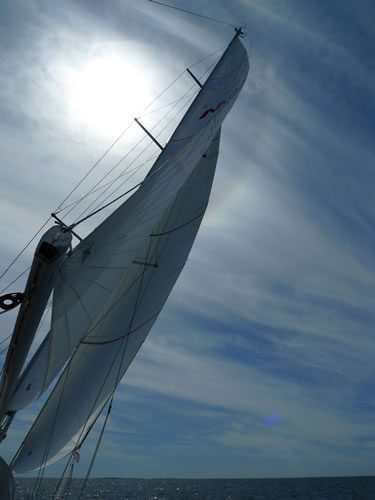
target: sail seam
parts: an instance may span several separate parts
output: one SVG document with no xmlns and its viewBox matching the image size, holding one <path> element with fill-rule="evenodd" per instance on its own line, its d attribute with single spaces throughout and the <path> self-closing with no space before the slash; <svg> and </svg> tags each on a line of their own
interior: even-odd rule
<svg viewBox="0 0 375 500">
<path fill-rule="evenodd" d="M 86 314 L 90 322 L 94 321 L 87 309 L 82 300 L 82 298 L 78 291 L 75 289 L 71 283 L 68 283 L 69 288 L 71 289 L 76 297 L 82 308 Z"/>
<path fill-rule="evenodd" d="M 204 216 L 205 210 L 204 211 L 185 223 L 177 227 L 167 231 L 159 233 L 154 233 L 150 234 L 150 237 L 157 237 L 166 235 L 176 231 L 188 225 L 198 219 Z"/>
<path fill-rule="evenodd" d="M 115 391 L 119 382 L 121 369 L 124 359 L 128 343 L 129 335 L 127 335 L 122 341 L 118 349 L 114 358 L 114 363 L 118 355 L 123 344 L 124 344 L 123 350 L 120 361 L 115 385 L 112 391 L 112 394 L 105 400 L 108 401 L 112 395 L 110 406 L 111 408 Z M 80 435 L 78 438 L 76 446 L 80 447 L 86 438 L 102 410 L 98 414 L 97 416 L 89 427 L 85 434 L 85 428 L 94 410 L 97 401 L 104 386 L 104 382 L 92 407 L 85 424 L 81 431 Z M 146 267 L 141 274 L 141 280 L 136 299 L 130 325 L 132 324 L 141 302 L 142 302 L 143 296 L 142 296 L 140 302 L 139 299 L 144 277 L 147 272 Z M 80 499 L 86 486 L 93 462 L 95 458 L 98 447 L 97 445 L 91 462 L 78 499 Z M 146 261 L 148 258 L 152 240 L 150 239 L 147 252 Z M 108 377 L 111 371 L 112 367 L 107 373 L 106 379 Z M 151 280 L 154 272 L 151 270 Z M 104 432 L 104 425 L 102 431 Z M 101 437 L 99 443 L 101 442 Z M 81 439 L 83 435 L 83 439 Z"/>
<path fill-rule="evenodd" d="M 86 341 L 84 340 L 80 342 L 81 344 L 96 345 L 103 345 L 117 342 L 118 341 L 126 338 L 144 326 L 157 316 L 160 313 L 161 309 L 160 309 L 156 312 L 144 322 L 135 328 L 123 335 L 114 339 L 113 339 L 106 341 Z"/>
</svg>

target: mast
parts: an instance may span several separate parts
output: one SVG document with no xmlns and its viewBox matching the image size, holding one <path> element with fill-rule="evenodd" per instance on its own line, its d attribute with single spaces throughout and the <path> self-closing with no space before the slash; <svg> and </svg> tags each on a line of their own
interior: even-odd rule
<svg viewBox="0 0 375 500">
<path fill-rule="evenodd" d="M 67 252 L 70 247 L 72 235 L 60 227 L 56 226 L 49 229 L 42 237 L 36 249 L 24 292 L 20 294 L 7 294 L 15 296 L 13 303 L 6 303 L 12 300 L 7 296 L 3 297 L 2 307 L 6 310 L 21 304 L 4 365 L 0 386 L 0 442 L 6 436 L 6 432 L 16 412 L 10 412 L 8 406 L 9 401 L 12 396 L 33 340 L 55 283 L 57 276 Z"/>
</svg>

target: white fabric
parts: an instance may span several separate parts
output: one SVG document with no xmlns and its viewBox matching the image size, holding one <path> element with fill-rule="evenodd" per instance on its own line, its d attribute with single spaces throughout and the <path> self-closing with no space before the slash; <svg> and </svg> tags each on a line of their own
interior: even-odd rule
<svg viewBox="0 0 375 500">
<path fill-rule="evenodd" d="M 127 275 L 113 292 L 110 305 L 105 309 L 79 345 L 24 442 L 12 467 L 18 474 L 40 468 L 47 443 L 52 433 L 46 464 L 53 463 L 67 454 L 80 444 L 137 352 L 157 317 L 184 265 L 196 235 L 207 204 L 216 164 L 219 141 L 217 136 L 206 157 L 201 160 L 160 221 L 137 254 L 128 271 Z M 146 262 L 152 265 L 146 266 L 140 264 Z"/>
<path fill-rule="evenodd" d="M 185 262 L 199 227 L 208 199 L 217 158 L 219 127 L 235 101 L 246 78 L 249 67 L 246 51 L 236 37 L 227 49 L 138 191 L 97 228 L 77 247 L 61 272 L 61 279 L 55 290 L 46 374 L 41 391 L 47 386 L 77 346 L 71 360 L 26 438 L 12 466 L 16 472 L 23 473 L 39 468 L 52 431 L 46 463 L 53 463 L 73 450 L 82 440 L 139 349 L 167 298 Z M 149 235 L 166 233 L 160 236 Z"/>
<path fill-rule="evenodd" d="M 43 351 L 32 359 L 20 382 L 12 403 L 13 409 L 21 409 L 41 395 L 64 365 L 83 336 L 88 334 L 98 318 L 102 316 L 111 303 L 112 292 L 122 281 L 135 254 L 151 229 L 156 224 L 211 142 L 226 115 L 232 106 L 246 78 L 249 68 L 247 54 L 237 36 L 229 46 L 177 128 L 168 144 L 155 163 L 140 189 L 107 219 L 77 247 L 62 272 L 54 293 L 51 333 Z"/>
</svg>

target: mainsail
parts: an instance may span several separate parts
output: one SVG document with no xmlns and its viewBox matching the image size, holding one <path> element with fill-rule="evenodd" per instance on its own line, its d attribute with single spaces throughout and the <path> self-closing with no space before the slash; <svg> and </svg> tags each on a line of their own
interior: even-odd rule
<svg viewBox="0 0 375 500">
<path fill-rule="evenodd" d="M 73 352 L 72 357 L 12 463 L 12 468 L 17 472 L 27 472 L 56 461 L 79 447 L 139 349 L 158 315 L 184 265 L 206 208 L 216 164 L 221 124 L 234 103 L 246 78 L 249 67 L 246 51 L 236 35 L 155 163 L 139 190 L 77 246 L 61 271 L 59 280 L 54 292 L 51 332 L 26 371 L 13 400 L 13 408 L 25 406 L 45 389 Z M 83 381 L 85 385 L 84 393 L 78 389 Z"/>
</svg>

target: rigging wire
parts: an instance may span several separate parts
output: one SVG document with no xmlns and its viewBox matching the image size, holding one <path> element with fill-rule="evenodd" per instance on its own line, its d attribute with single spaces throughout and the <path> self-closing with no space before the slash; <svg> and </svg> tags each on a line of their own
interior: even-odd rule
<svg viewBox="0 0 375 500">
<path fill-rule="evenodd" d="M 226 44 L 208 55 L 197 61 L 188 67 L 188 69 L 190 69 L 194 67 L 208 59 L 219 52 L 223 51 L 226 47 Z M 150 115 L 151 114 L 161 110 L 169 106 L 179 102 L 182 98 L 186 96 L 188 94 L 186 94 L 181 98 L 180 98 L 175 101 L 173 101 L 166 105 L 146 113 L 142 112 L 139 116 L 139 118 Z M 215 64 L 216 60 L 211 65 L 200 77 L 201 78 L 208 72 L 211 67 Z M 179 77 L 173 82 L 174 84 L 177 80 L 179 78 L 186 72 L 184 70 Z M 190 88 L 194 88 L 194 86 Z"/>
<path fill-rule="evenodd" d="M 192 85 L 179 99 L 159 109 L 166 107 L 172 106 L 164 115 L 150 130 L 152 131 L 159 126 L 162 121 L 165 120 L 168 115 L 179 103 L 187 98 L 192 98 L 189 95 L 196 85 Z M 82 212 L 76 219 L 75 224 L 78 218 L 82 217 L 93 205 L 117 180 L 121 178 L 132 164 L 148 149 L 151 143 L 146 146 L 121 174 L 110 183 L 107 189 Z M 133 171 L 135 172 L 131 175 L 124 181 L 108 196 L 98 205 L 94 209 L 94 213 L 99 213 L 95 211 L 117 191 L 137 172 Z M 145 139 L 145 135 L 141 140 L 136 143 L 126 155 L 122 157 L 106 175 L 110 174 L 133 150 Z M 184 104 L 180 110 L 173 117 L 168 123 L 159 133 L 160 134 L 168 127 L 171 122 L 184 107 L 189 104 Z M 197 64 L 201 62 L 216 53 L 222 49 L 218 49 L 218 50 L 206 57 L 196 63 Z M 202 76 L 204 76 L 215 63 L 214 62 Z M 95 183 L 94 189 L 105 177 L 104 175 L 101 180 L 96 184 Z M 155 111 L 151 111 L 150 113 L 141 114 L 141 116 L 145 116 Z M 173 83 L 181 76 L 185 72 L 183 72 Z M 147 161 L 146 160 L 140 167 L 144 165 Z M 148 109 L 152 103 L 145 108 Z M 109 205 L 107 205 L 102 208 L 105 208 Z M 159 98 L 160 96 L 163 94 L 159 94 Z"/>
<path fill-rule="evenodd" d="M 106 204 L 96 209 L 92 212 L 86 216 L 74 222 L 71 227 L 73 228 L 92 217 L 119 200 L 142 185 L 144 183 L 149 181 L 162 167 L 159 167 L 157 170 L 131 188 L 117 197 Z M 101 202 L 104 203 L 109 197 L 113 195 L 112 192 L 106 199 Z M 165 130 L 165 128 L 170 125 L 168 123 L 160 133 Z M 144 150 L 137 156 L 136 160 L 141 154 L 143 154 Z M 146 148 L 150 147 L 152 143 L 150 142 Z M 124 183 L 123 183 L 115 190 L 117 191 Z M 82 216 L 87 210 L 87 209 L 81 214 Z M 154 128 L 150 130 L 152 130 L 156 127 L 152 127 Z"/>
<path fill-rule="evenodd" d="M 19 279 L 27 272 L 30 270 L 31 266 L 29 266 L 21 273 L 10 283 L 4 288 L 0 291 L 0 295 L 1 294 L 8 289 Z M 4 312 L 6 312 L 5 310 Z M 2 314 L 1 312 L 0 314 Z"/>
<path fill-rule="evenodd" d="M 110 396 L 110 401 L 105 419 L 94 452 L 79 495 L 78 500 L 81 500 L 83 494 L 85 489 L 99 449 L 112 406 L 116 389 L 121 379 L 121 370 L 124 360 L 130 335 L 128 333 L 122 340 L 115 357 L 115 359 L 122 348 L 122 354 L 117 373 L 114 387 Z M 144 295 L 141 298 L 141 292 L 145 275 L 149 269 L 145 266 L 141 273 L 139 286 L 136 298 L 130 323 L 129 322 L 128 332 L 130 332 L 132 329 L 136 314 L 140 306 Z M 152 243 L 152 239 L 150 236 L 145 260 L 147 263 L 149 259 L 149 255 Z M 93 423 L 83 440 L 85 440 L 92 427 Z M 154 268 L 151 272 L 150 280 L 153 275 Z M 148 284 L 146 284 L 145 291 L 146 291 Z"/>
<path fill-rule="evenodd" d="M 89 420 L 95 408 L 96 403 L 105 384 L 107 379 L 110 374 L 114 363 L 124 343 L 125 343 L 116 379 L 116 384 L 107 400 L 111 399 L 107 414 L 102 430 L 99 442 L 97 443 L 96 450 L 92 458 L 89 470 L 85 479 L 84 486 L 81 490 L 79 500 L 86 486 L 101 440 L 112 406 L 115 391 L 120 379 L 120 374 L 131 329 L 137 309 L 140 304 L 138 304 L 143 278 L 147 270 L 145 267 L 139 276 L 135 280 L 131 286 L 141 278 L 141 283 L 139 287 L 128 334 L 124 336 L 116 353 L 112 364 L 100 388 L 84 425 L 77 440 L 77 445 L 72 454 L 78 451 L 95 423 L 101 412 L 97 416 L 87 431 L 82 441 L 80 442 L 82 436 L 85 430 L 85 427 Z M 58 411 L 62 398 L 69 372 L 72 359 L 72 355 L 66 369 L 67 370 L 66 377 L 64 381 L 62 391 L 60 395 L 56 410 L 52 427 L 47 441 L 37 479 L 34 485 L 34 490 L 31 498 L 35 498 L 35 495 L 39 493 L 38 489 L 43 479 L 47 459 L 57 418 Z M 69 465 L 69 458 L 58 486 L 58 488 Z M 129 291 L 130 287 L 120 296 L 119 300 Z M 146 259 L 148 259 L 148 254 L 151 243 L 151 237 L 150 242 Z M 14 461 L 22 446 L 21 446 L 12 462 Z M 112 305 L 111 310 L 116 304 L 118 301 Z M 58 490 L 56 488 L 55 495 Z"/>
<path fill-rule="evenodd" d="M 53 427 L 47 443 L 43 459 L 43 465 L 39 475 L 39 481 L 35 485 L 37 489 L 38 483 L 41 484 L 48 455 L 48 451 L 50 447 L 55 426 L 55 422 L 57 418 L 57 414 L 60 404 L 68 374 L 67 374 L 63 384 L 63 390 L 60 396 L 56 411 Z M 140 276 L 137 277 L 136 282 L 141 277 L 141 282 L 137 294 L 134 311 L 131 320 L 130 330 L 134 321 L 137 309 L 140 305 L 149 285 L 150 281 L 145 286 L 143 294 L 141 294 L 142 286 L 142 282 L 148 269 L 151 269 L 145 267 Z M 123 337 L 123 339 L 117 351 L 114 360 L 118 356 L 120 349 L 124 346 L 123 352 L 116 381 L 116 386 L 120 379 L 121 368 L 124 359 L 126 346 L 129 340 L 129 334 Z M 90 427 L 86 432 L 84 439 L 80 442 L 80 438 L 85 430 L 85 426 L 83 426 L 81 433 L 77 441 L 77 450 L 86 438 L 92 427 L 100 414 L 100 412 Z M 86 421 L 88 421 L 95 407 L 96 402 L 110 373 L 111 369 L 110 369 L 107 374 L 99 391 L 95 402 Z M 97 448 L 92 460 L 92 464 L 95 459 L 97 451 L 99 447 L 104 430 L 104 427 L 97 447 Z M 115 386 L 107 401 L 111 398 L 111 403 L 112 403 L 116 387 Z M 149 251 L 148 249 L 146 260 L 149 260 Z M 155 255 L 157 251 L 157 246 L 153 253 Z M 111 309 L 116 305 L 117 301 L 112 305 Z M 89 475 L 92 468 L 91 464 L 91 466 L 88 473 Z M 151 281 L 153 273 L 149 276 Z M 119 300 L 123 297 L 123 293 Z M 105 419 L 105 423 L 109 419 Z M 86 484 L 88 477 L 87 475 Z M 127 293 L 128 289 L 125 293 Z M 150 243 L 151 245 L 151 238 Z M 70 368 L 70 361 L 69 366 Z"/>
<path fill-rule="evenodd" d="M 36 492 L 43 479 L 45 466 L 47 461 L 49 448 L 50 448 L 52 437 L 53 432 L 54 434 L 55 422 L 57 417 L 58 409 L 60 405 L 61 398 L 57 406 L 55 418 L 52 427 L 48 440 L 44 455 L 42 461 L 43 462 L 42 467 L 39 472 L 35 485 L 34 493 Z M 122 359 L 120 364 L 120 368 L 125 354 L 125 350 L 124 348 Z M 127 345 L 128 340 L 128 336 L 124 340 Z M 64 390 L 64 385 L 63 390 L 60 397 L 62 397 Z M 142 274 L 142 280 L 145 271 L 145 269 Z M 95 461 L 96 452 L 93 458 Z M 132 322 L 134 318 L 135 312 L 134 310 L 134 314 L 132 320 Z M 114 392 L 113 390 L 112 397 L 112 401 Z M 66 378 L 64 382 L 65 385 Z M 89 474 L 91 470 L 90 467 Z M 115 382 L 118 383 L 118 380 Z M 100 443 L 99 441 L 98 447 Z M 137 300 L 138 302 L 138 297 Z M 103 431 L 104 433 L 104 428 Z"/>
<path fill-rule="evenodd" d="M 83 493 L 86 488 L 88 480 L 91 474 L 91 471 L 93 466 L 100 446 L 104 433 L 113 404 L 115 390 L 114 392 L 113 390 L 106 415 L 101 430 L 99 437 L 96 444 L 95 449 L 93 454 L 85 477 L 82 485 L 78 499 L 79 500 L 81 499 Z"/>
<path fill-rule="evenodd" d="M 102 190 L 108 186 L 113 184 L 114 180 L 112 180 L 108 182 L 103 184 L 102 185 L 95 188 L 91 188 L 85 195 L 71 203 L 65 206 L 66 207 L 61 210 L 63 211 L 68 209 L 72 207 L 73 205 L 78 206 L 78 204 L 84 200 L 92 194 L 94 194 Z M 142 167 L 152 160 L 157 158 L 158 155 L 151 155 L 145 162 L 140 165 L 135 167 L 127 172 L 124 170 L 119 177 L 121 177 L 130 172 L 131 174 L 134 170 L 138 170 L 141 166 Z M 102 180 L 105 180 L 103 179 L 107 176 L 103 176 Z"/>
<path fill-rule="evenodd" d="M 8 349 L 9 348 L 9 344 L 0 352 L 0 356 L 4 354 Z M 1 343 L 2 343 L 9 339 L 12 335 L 12 334 L 10 335 L 4 339 Z M 3 366 L 1 372 L 1 374 L 3 370 Z"/>
<path fill-rule="evenodd" d="M 57 404 L 56 409 L 49 434 L 47 440 L 46 446 L 43 455 L 41 465 L 38 472 L 34 485 L 33 491 L 30 498 L 33 499 L 37 493 L 39 497 L 39 490 L 43 481 L 45 469 L 47 465 L 48 456 L 57 420 L 58 413 L 59 409 L 63 396 L 67 379 L 68 379 L 71 363 L 71 359 L 67 365 L 65 378 L 63 381 L 63 385 L 61 393 Z M 25 440 L 24 440 L 12 461 L 13 463 L 22 447 Z"/>
<path fill-rule="evenodd" d="M 112 406 L 113 399 L 117 384 L 119 383 L 121 366 L 122 366 L 129 337 L 129 335 L 123 339 L 122 344 L 125 344 L 123 350 L 122 356 L 116 381 L 116 385 L 112 392 L 110 396 L 110 402 L 108 409 L 107 415 L 104 421 L 104 423 L 97 445 L 89 468 L 84 486 L 86 486 L 87 481 L 89 476 L 99 448 L 102 438 L 104 431 Z M 55 430 L 55 427 L 58 411 L 64 391 L 66 380 L 68 378 L 69 368 L 66 374 L 66 378 L 63 383 L 63 386 L 59 402 L 56 409 L 56 413 L 55 417 L 47 444 L 47 448 L 43 457 L 43 465 L 41 470 L 40 479 L 40 484 L 43 479 L 44 471 L 48 457 L 49 449 L 51 445 L 52 436 Z M 124 132 L 101 157 L 92 168 L 77 185 L 71 192 L 63 201 L 59 206 L 57 210 L 59 211 L 63 210 L 62 206 L 89 174 L 97 165 L 101 160 L 110 150 L 122 136 L 125 132 Z M 131 325 L 132 325 L 138 308 L 143 297 L 139 300 L 141 293 L 143 279 L 146 272 L 146 267 L 141 274 L 141 281 L 137 296 L 132 318 L 131 319 Z M 44 225 L 32 239 L 25 248 L 26 249 L 32 241 L 48 222 L 51 219 L 49 219 Z M 80 498 L 84 488 L 82 488 L 79 499 Z M 164 127 L 160 133 L 166 129 Z M 77 225 L 81 221 L 80 221 L 74 225 Z M 161 123 L 159 122 L 155 127 Z M 205 15 L 200 17 L 206 17 Z M 124 173 L 120 174 L 124 176 Z M 39 472 L 38 477 L 37 482 L 39 478 Z M 94 215 L 93 213 L 89 216 Z M 118 352 L 115 356 L 117 357 Z M 158 1 L 154 3 L 159 3 Z M 178 102 L 182 101 L 180 99 Z M 111 186 L 114 184 L 112 182 Z M 84 220 L 88 218 L 87 216 Z M 147 291 L 145 289 L 144 293 Z M 143 154 L 144 150 L 141 154 Z M 125 195 L 123 194 L 121 197 Z M 122 347 L 121 345 L 119 349 Z M 98 395 L 99 397 L 100 391 Z M 151 246 L 151 239 L 150 244 Z"/>
<path fill-rule="evenodd" d="M 91 167 L 82 178 L 58 205 L 54 212 L 56 215 L 68 207 L 63 207 L 64 204 L 106 156 L 120 140 L 135 122 L 131 122 L 111 144 Z M 37 236 L 47 225 L 50 222 L 51 218 L 50 216 L 29 241 L 0 275 L 0 280 L 5 276 L 27 249 Z M 184 75 L 185 69 L 161 92 L 141 111 L 140 116 L 143 116 L 148 109 Z M 27 268 L 21 273 L 9 284 L 2 290 L 0 292 L 1 294 L 5 291 L 27 272 L 31 268 Z M 188 67 L 191 68 L 211 57 L 222 49 L 220 48 Z M 80 201 L 89 195 L 87 194 L 78 201 Z M 131 189 L 132 192 L 138 185 Z"/>
<path fill-rule="evenodd" d="M 226 44 L 215 51 L 199 60 L 188 67 L 189 69 L 194 67 L 199 64 L 208 59 L 219 52 L 223 51 L 227 46 Z M 215 63 L 216 62 L 212 63 L 215 64 Z M 207 72 L 206 70 L 205 74 Z"/>
<path fill-rule="evenodd" d="M 43 454 L 40 466 L 30 499 L 38 498 L 35 496 L 39 494 L 39 489 L 43 481 L 45 468 L 47 464 L 48 456 L 54 433 L 58 415 L 59 408 L 64 394 L 66 383 L 68 379 L 74 353 L 74 351 L 62 375 L 59 380 L 59 382 L 64 375 L 65 377 L 62 383 L 62 389 L 59 396 L 51 427 Z M 113 364 L 116 360 L 121 348 L 123 341 L 122 341 L 114 357 L 114 360 L 99 390 L 96 398 L 90 410 L 88 418 L 86 419 L 86 424 L 95 408 L 96 403 L 100 395 L 111 372 Z M 85 429 L 85 424 L 83 427 L 77 440 L 77 445 L 73 452 L 77 451 L 80 447 L 90 431 L 96 420 L 96 418 L 88 430 L 82 442 L 78 445 Z M 21 450 L 26 438 L 25 438 L 12 460 L 12 464 L 14 462 Z M 133 284 L 142 277 L 146 270 L 145 268 L 140 275 L 135 280 Z M 117 300 L 120 300 L 129 290 L 128 288 L 123 295 Z M 117 303 L 116 301 L 109 310 L 113 309 Z M 68 463 L 64 470 L 63 474 L 67 471 Z M 51 393 L 49 397 L 50 399 L 53 393 Z M 31 428 L 29 432 L 33 429 Z"/>
<path fill-rule="evenodd" d="M 235 26 L 227 22 L 208 16 L 184 9 L 179 8 L 175 6 L 158 1 L 154 0 L 149 0 L 150 2 L 166 7 L 196 16 L 202 18 L 209 20 L 235 28 Z"/>
<path fill-rule="evenodd" d="M 153 172 L 150 173 L 147 177 L 131 188 L 117 197 L 101 207 L 79 220 L 74 223 L 70 226 L 72 229 L 83 222 L 87 220 L 93 216 L 99 213 L 103 210 L 116 202 L 134 190 L 147 182 L 149 182 L 151 178 L 159 172 L 164 166 L 164 164 Z M 199 147 L 199 142 L 195 148 Z"/>
<path fill-rule="evenodd" d="M 129 339 L 129 334 L 125 335 L 118 350 L 117 351 L 115 357 L 116 358 L 124 343 L 121 361 L 119 367 L 113 391 L 107 400 L 110 400 L 107 412 L 101 430 L 94 452 L 92 456 L 88 470 L 79 494 L 78 500 L 81 499 L 85 489 L 100 446 L 105 429 L 113 404 L 115 392 L 121 377 L 121 369 L 125 355 L 127 346 Z M 148 282 L 144 287 L 143 295 L 142 292 L 141 294 L 143 282 L 146 272 L 146 266 L 141 274 L 141 279 L 137 294 L 132 316 L 129 327 L 128 332 L 130 332 L 137 312 L 145 295 L 153 275 L 152 271 Z M 149 257 L 152 240 L 150 236 L 149 243 L 145 260 L 147 262 L 149 261 Z M 153 261 L 157 252 L 159 243 L 157 243 L 152 256 L 150 260 Z M 88 430 L 80 445 L 81 446 L 95 423 L 95 421 Z M 84 429 L 83 429 L 77 442 L 79 442 Z M 182 213 L 183 207 L 182 205 L 180 208 L 180 213 Z M 86 424 L 90 417 L 92 410 L 86 421 Z M 101 390 L 99 390 L 97 398 L 98 398 Z"/>
<path fill-rule="evenodd" d="M 0 346 L 1 345 L 9 339 L 12 335 L 11 333 L 10 335 L 9 335 L 0 342 Z M 1 351 L 0 356 L 2 353 Z"/>
<path fill-rule="evenodd" d="M 83 177 L 76 185 L 68 194 L 58 206 L 54 212 L 54 213 L 58 213 L 62 210 L 62 206 L 78 188 L 82 183 L 93 171 L 104 158 L 113 148 L 120 140 L 130 128 L 130 127 L 134 125 L 132 121 L 112 143 L 92 166 L 86 173 Z M 46 221 L 34 235 L 30 240 L 12 261 L 2 273 L 0 276 L 0 281 L 12 267 L 25 251 L 36 237 L 50 221 L 52 217 L 49 217 Z M 185 71 L 183 71 L 158 95 L 144 108 L 142 112 L 146 111 L 153 103 L 157 100 L 183 75 Z M 24 271 L 10 284 L 0 292 L 1 293 L 11 286 L 14 282 L 18 280 L 26 271 Z"/>
<path fill-rule="evenodd" d="M 142 118 L 146 116 L 148 116 L 152 114 L 160 111 L 168 107 L 178 103 L 180 102 L 181 98 L 179 98 L 171 102 L 153 110 L 143 114 L 138 117 L 138 118 Z M 162 120 L 165 118 L 163 117 L 161 120 Z"/>
<path fill-rule="evenodd" d="M 70 455 L 67 463 L 61 476 L 53 495 L 52 500 L 62 500 L 70 495 L 70 491 L 75 463 L 79 463 L 79 453 L 75 449 Z"/>
<path fill-rule="evenodd" d="M 126 183 L 139 171 L 140 167 L 133 170 L 133 171 L 122 183 L 94 208 L 92 213 L 98 213 L 109 205 L 102 206 L 105 201 L 111 197 L 118 189 Z M 124 172 L 114 179 L 106 189 L 94 200 L 92 202 L 76 219 L 74 225 L 78 225 L 77 219 L 81 218 L 113 185 L 124 175 L 127 169 Z M 129 165 L 129 166 L 133 164 L 153 143 L 149 143 L 137 156 Z M 145 135 L 139 142 L 142 142 L 146 137 Z M 136 186 L 137 188 L 143 181 Z M 91 215 L 84 219 L 87 220 Z M 112 201 L 114 202 L 118 200 L 117 199 Z M 121 158 L 120 162 L 123 160 Z"/>
<path fill-rule="evenodd" d="M 122 176 L 126 174 L 131 166 L 135 160 L 126 167 L 124 171 L 113 180 L 109 182 L 105 185 L 98 188 L 98 187 L 108 175 L 112 173 L 125 159 L 146 137 L 142 137 L 142 139 L 137 142 L 111 169 L 98 180 L 95 184 L 85 195 L 85 196 L 78 200 L 70 210 L 64 215 L 65 217 L 71 213 L 83 200 L 91 194 L 106 187 L 106 189 L 77 217 L 81 217 L 115 182 Z M 146 163 L 151 160 L 147 160 L 147 161 L 131 170 L 135 173 L 138 170 Z M 142 151 L 144 152 L 147 148 Z"/>
<path fill-rule="evenodd" d="M 133 120 L 120 135 L 107 149 L 79 182 L 71 191 L 59 205 L 55 212 L 57 215 L 62 209 L 61 207 L 76 190 L 94 169 L 104 158 L 113 148 L 129 129 L 134 124 Z M 141 115 L 143 113 L 151 106 L 172 86 L 180 79 L 185 72 L 184 70 L 161 92 L 141 111 Z"/>
<path fill-rule="evenodd" d="M 55 213 L 59 213 L 61 207 L 70 197 L 97 166 L 104 158 L 113 148 L 125 134 L 133 125 L 132 121 L 121 133 L 115 140 L 99 158 L 93 165 L 89 170 L 83 177 L 70 192 L 59 205 L 55 211 Z"/>
<path fill-rule="evenodd" d="M 98 213 L 98 209 L 108 207 L 109 205 L 102 206 L 103 202 L 104 203 L 120 189 L 136 172 L 135 170 L 130 176 L 126 179 L 113 191 L 98 205 L 94 208 L 93 215 Z M 154 130 L 177 105 L 178 103 L 182 101 L 191 90 L 194 86 L 187 91 L 185 95 L 180 98 L 174 105 L 155 126 L 150 129 Z M 149 143 L 144 150 L 141 151 L 135 159 L 131 162 L 129 166 L 133 164 L 153 143 Z M 80 217 L 89 210 L 88 209 L 100 198 L 98 198 L 81 213 L 79 217 Z M 188 103 L 185 103 L 182 108 L 178 110 L 176 114 L 172 117 L 171 121 L 175 118 Z M 170 121 L 159 133 L 160 135 L 169 125 Z M 112 185 L 122 176 L 122 174 L 113 181 Z M 111 186 L 111 184 L 105 191 L 101 193 L 101 197 Z M 118 200 L 118 198 L 114 199 L 116 200 L 111 200 L 114 202 Z M 140 142 L 145 139 L 145 135 L 142 140 L 138 142 Z M 75 223 L 78 224 L 78 222 Z"/>
<path fill-rule="evenodd" d="M 77 218 L 73 224 L 72 228 L 94 216 L 131 192 L 142 185 L 146 181 L 150 179 L 152 175 L 159 171 L 161 167 L 124 193 L 104 205 L 101 205 L 107 200 L 130 179 L 131 176 L 122 183 L 108 196 L 89 214 L 85 217 L 81 219 L 80 218 L 93 204 L 94 202 L 87 207 Z M 151 131 L 155 129 L 176 106 L 188 96 L 195 85 L 192 85 L 186 92 L 162 118 L 158 123 L 151 128 Z M 199 78 L 203 78 L 211 69 L 216 63 L 216 59 L 205 71 Z M 190 103 L 184 103 L 182 107 L 177 111 L 170 121 L 171 121 Z M 133 161 L 130 165 L 144 153 L 144 152 L 152 143 L 149 144 Z M 169 126 L 170 122 L 159 132 L 159 135 Z M 197 63 L 201 62 L 208 58 L 206 57 Z M 112 182 L 115 183 L 120 176 Z M 137 146 L 144 138 L 135 145 Z M 105 193 L 101 193 L 101 196 Z"/>
<path fill-rule="evenodd" d="M 130 127 L 130 124 L 124 131 L 111 145 L 81 180 L 69 194 L 60 204 L 55 212 L 56 214 L 67 208 L 67 207 L 62 208 L 62 206 L 73 193 L 79 186 L 87 177 L 97 165 L 109 152 L 115 145 Z M 160 99 L 162 95 L 166 92 L 185 74 L 185 69 L 161 92 L 142 110 L 139 116 L 142 117 L 154 112 L 155 110 L 148 113 L 145 113 L 156 101 Z M 197 65 L 223 50 L 226 47 L 221 47 L 188 67 L 191 68 Z M 164 106 L 160 109 L 179 102 L 187 96 L 188 92 L 182 97 L 168 105 Z M 102 177 L 102 181 L 124 158 L 124 156 L 107 174 Z M 164 120 L 168 113 L 168 111 L 161 119 L 159 123 Z M 91 190 L 83 197 L 79 201 L 85 197 L 89 194 Z M 201 77 L 205 75 L 208 71 L 207 69 Z M 97 187 L 98 183 L 92 188 L 90 189 L 94 189 Z M 193 85 L 190 90 L 191 90 L 195 87 Z M 152 130 L 156 127 L 154 127 L 150 130 Z M 214 62 L 210 67 L 214 64 Z"/>
<path fill-rule="evenodd" d="M 76 220 L 84 215 L 107 191 L 107 190 L 111 188 L 115 182 L 128 172 L 128 170 L 133 164 L 148 148 L 150 145 L 149 143 L 136 157 L 134 160 L 132 160 L 122 173 L 116 177 L 98 197 L 90 203 L 90 205 L 78 216 L 77 216 Z M 119 160 L 109 172 L 110 174 L 127 156 L 135 150 L 137 146 L 143 142 L 147 138 L 144 136 Z M 138 167 L 134 168 L 131 174 L 124 182 L 124 183 L 128 181 L 143 165 L 143 164 Z M 96 183 L 95 187 L 98 185 Z"/>
<path fill-rule="evenodd" d="M 31 239 L 23 248 L 12 261 L 3 272 L 0 276 L 1 280 L 9 270 L 29 246 L 36 237 L 43 229 L 48 223 L 50 221 L 51 217 L 49 217 L 46 221 L 35 234 Z M 6 290 L 6 289 L 7 288 L 3 289 Z"/>
</svg>

